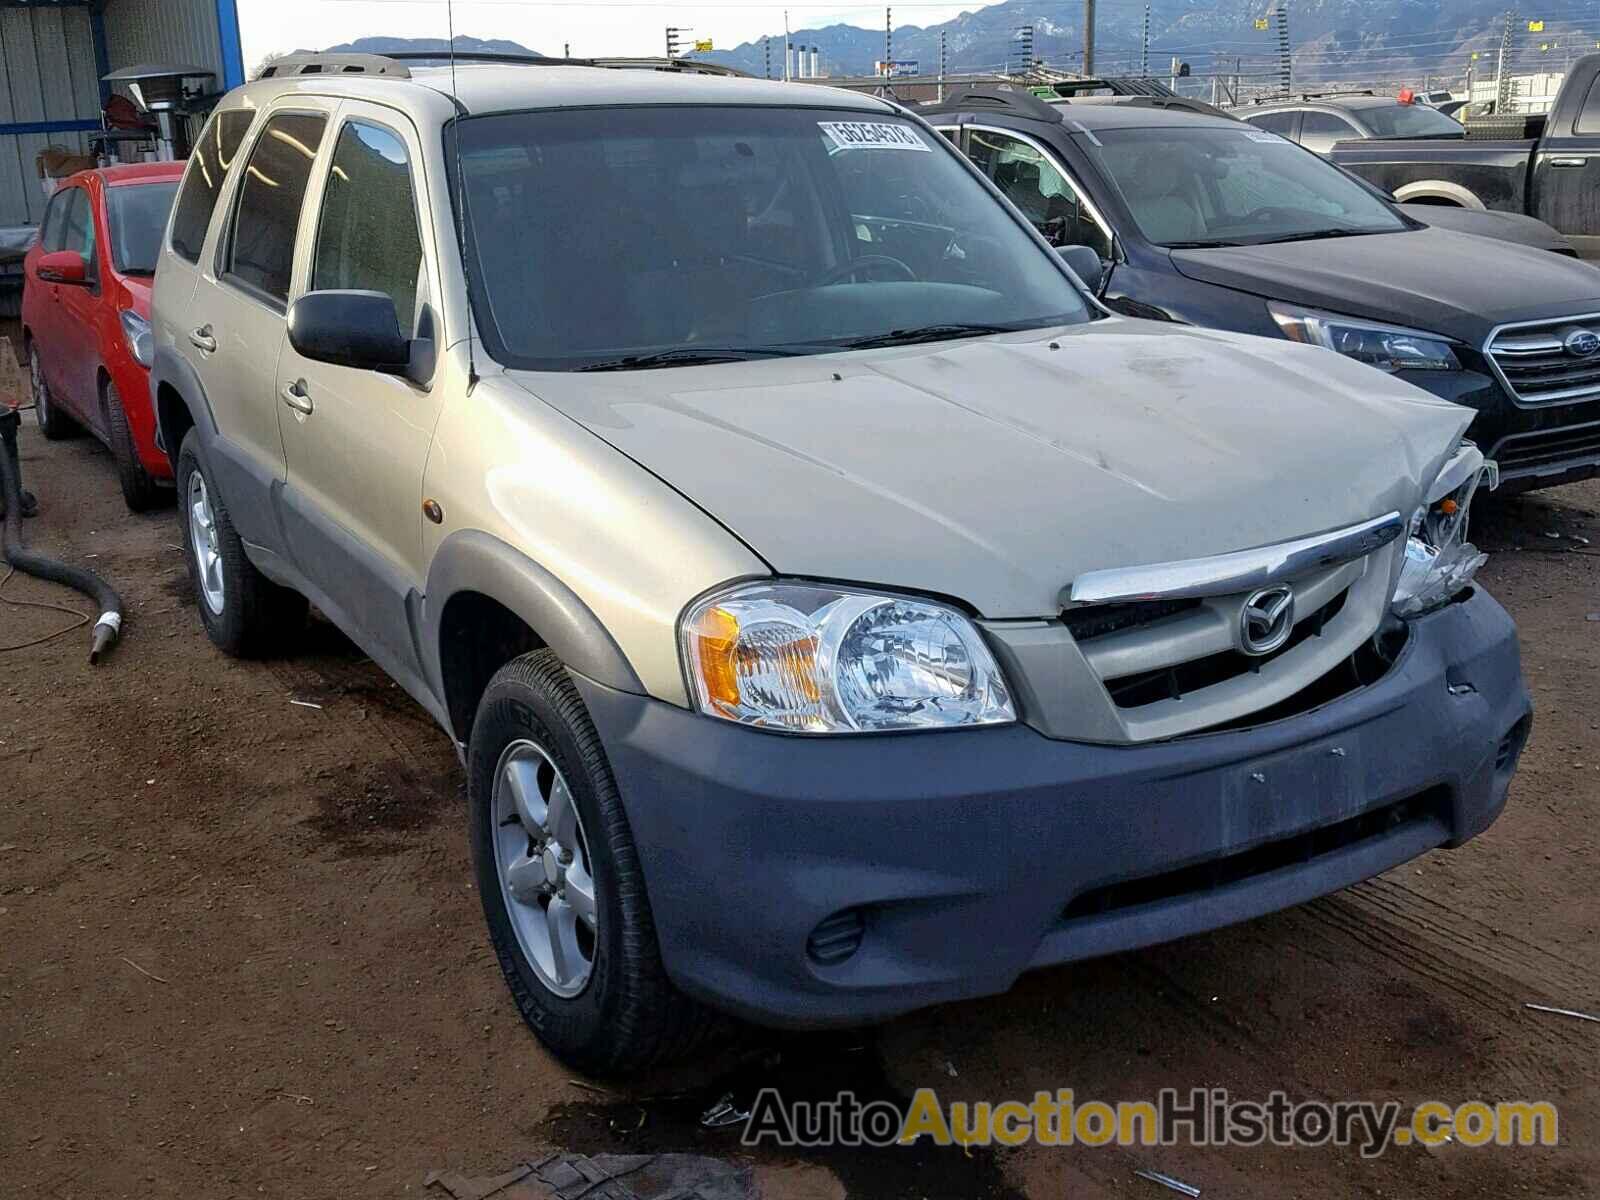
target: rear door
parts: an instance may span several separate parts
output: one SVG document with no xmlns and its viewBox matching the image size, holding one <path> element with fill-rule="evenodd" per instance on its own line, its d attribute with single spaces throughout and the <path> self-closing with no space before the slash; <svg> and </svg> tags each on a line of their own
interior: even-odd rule
<svg viewBox="0 0 1600 1200">
<path fill-rule="evenodd" d="M 66 219 L 77 189 L 61 189 L 51 196 L 41 226 L 38 250 L 29 256 L 31 275 L 26 281 L 23 316 L 35 344 L 46 384 L 54 396 L 62 394 L 56 376 L 60 357 L 59 340 L 63 323 L 60 304 L 60 292 L 64 286 L 37 276 L 37 261 L 42 255 L 63 250 L 66 231 Z"/>
<path fill-rule="evenodd" d="M 1275 133 L 1292 141 L 1299 141 L 1302 110 L 1291 109 L 1253 115 L 1246 118 L 1249 123 L 1269 132 Z"/>
<path fill-rule="evenodd" d="M 421 589 L 425 573 L 421 551 L 422 483 L 441 400 L 441 392 L 398 376 L 311 361 L 286 344 L 278 368 L 278 414 L 287 461 L 284 522 L 297 567 L 338 609 L 337 622 L 364 635 L 365 647 L 388 666 L 401 662 L 410 674 L 420 674 L 407 621 L 407 594 Z M 362 290 L 381 292 L 394 300 L 401 333 L 413 338 L 426 333 L 437 346 L 445 344 L 433 288 L 431 231 L 421 145 L 415 128 L 399 111 L 347 100 L 340 111 L 320 189 L 310 197 L 306 235 L 311 242 L 298 277 L 297 291 Z"/>
<path fill-rule="evenodd" d="M 212 269 L 199 283 L 182 334 L 211 406 L 219 433 L 210 464 L 234 522 L 247 542 L 279 556 L 286 552 L 274 513 L 276 491 L 287 475 L 278 419 L 277 365 L 286 337 L 286 314 L 304 200 L 321 148 L 332 105 L 318 97 L 294 96 L 290 105 L 267 111 L 243 153 L 243 170 L 237 174 L 214 256 L 205 264 Z"/>
<path fill-rule="evenodd" d="M 1591 259 L 1600 258 L 1600 76 L 1596 77 L 1574 116 L 1571 109 L 1554 119 L 1536 153 L 1532 182 L 1534 201 L 1533 214 L 1567 236 L 1582 256 Z"/>
<path fill-rule="evenodd" d="M 1313 152 L 1325 155 L 1330 152 L 1335 144 L 1342 141 L 1362 139 L 1363 135 L 1351 121 L 1335 113 L 1319 110 L 1306 110 L 1303 115 L 1298 137 L 1300 144 Z"/>
</svg>

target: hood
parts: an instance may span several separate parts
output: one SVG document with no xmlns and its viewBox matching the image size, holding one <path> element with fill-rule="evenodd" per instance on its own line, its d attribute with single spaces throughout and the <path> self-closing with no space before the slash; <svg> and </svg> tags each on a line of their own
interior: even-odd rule
<svg viewBox="0 0 1600 1200">
<path fill-rule="evenodd" d="M 1193 279 L 1268 298 L 1440 333 L 1474 346 L 1482 345 L 1493 327 L 1502 323 L 1600 311 L 1600 273 L 1590 264 L 1525 246 L 1433 227 L 1406 232 L 1268 245 L 1173 251 L 1171 260 L 1181 273 Z"/>
<path fill-rule="evenodd" d="M 1066 329 L 877 351 L 634 372 L 512 374 L 526 388 L 659 476 L 729 528 L 780 574 L 866 583 L 958 598 L 989 617 L 1033 617 L 1057 612 L 1061 588 L 1084 571 L 1190 558 L 1267 544 L 1357 523 L 1395 510 L 1409 515 L 1473 414 L 1338 355 L 1292 343 L 1115 318 Z"/>
<path fill-rule="evenodd" d="M 1414 203 L 1403 203 L 1398 206 L 1408 216 L 1419 223 L 1461 233 L 1470 234 L 1572 256 L 1575 252 L 1569 240 L 1545 222 L 1526 214 L 1493 210 L 1475 210 L 1446 205 Z"/>
</svg>

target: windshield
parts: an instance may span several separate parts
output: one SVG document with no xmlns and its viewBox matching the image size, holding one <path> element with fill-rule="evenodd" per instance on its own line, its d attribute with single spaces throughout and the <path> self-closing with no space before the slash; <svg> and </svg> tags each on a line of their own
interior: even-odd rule
<svg viewBox="0 0 1600 1200">
<path fill-rule="evenodd" d="M 1238 128 L 1185 126 L 1099 131 L 1092 138 L 1081 133 L 1076 140 L 1119 191 L 1142 234 L 1154 244 L 1171 247 L 1260 244 L 1314 237 L 1393 232 L 1411 228 L 1394 210 L 1332 164 L 1278 136 L 1241 124 Z"/>
<path fill-rule="evenodd" d="M 1361 108 L 1356 115 L 1380 139 L 1427 138 L 1465 138 L 1465 128 L 1455 119 L 1425 104 L 1395 104 Z"/>
<path fill-rule="evenodd" d="M 150 183 L 117 185 L 106 189 L 111 247 L 114 266 L 122 274 L 154 274 L 161 240 L 179 184 L 177 180 Z"/>
<path fill-rule="evenodd" d="M 993 329 L 1022 329 L 1087 321 L 1091 310 L 1060 263 L 984 188 L 943 139 L 904 119 L 828 109 L 657 106 L 499 114 L 457 122 L 474 310 L 492 355 L 509 365 L 542 371 L 677 363 L 840 350 L 860 341 L 937 340 Z"/>
</svg>

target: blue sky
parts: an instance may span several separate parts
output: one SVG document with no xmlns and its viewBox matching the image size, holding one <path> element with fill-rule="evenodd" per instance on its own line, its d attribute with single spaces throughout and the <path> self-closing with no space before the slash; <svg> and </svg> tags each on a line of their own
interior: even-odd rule
<svg viewBox="0 0 1600 1200">
<path fill-rule="evenodd" d="M 619 0 L 529 0 L 454 0 L 457 34 L 512 39 L 545 53 L 560 54 L 564 43 L 570 43 L 573 56 L 662 53 L 666 26 L 692 27 L 698 37 L 710 37 L 720 49 L 769 33 L 782 33 L 786 8 L 792 29 L 842 22 L 880 29 L 884 20 L 884 4 L 849 5 L 830 0 L 785 4 L 780 0 L 720 0 L 699 4 L 660 0 L 624 3 Z M 316 48 L 368 35 L 444 37 L 447 31 L 445 0 L 238 0 L 246 67 L 251 68 L 267 54 L 303 47 Z M 934 24 L 989 5 L 978 1 L 893 5 L 895 26 Z"/>
</svg>

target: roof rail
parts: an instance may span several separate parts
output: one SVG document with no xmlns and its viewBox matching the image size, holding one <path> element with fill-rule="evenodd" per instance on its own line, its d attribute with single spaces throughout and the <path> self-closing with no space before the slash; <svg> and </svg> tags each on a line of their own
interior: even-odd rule
<svg viewBox="0 0 1600 1200">
<path fill-rule="evenodd" d="M 744 72 L 718 64 L 683 58 L 641 57 L 558 58 L 534 54 L 484 51 L 457 51 L 453 56 L 456 63 L 468 63 L 549 67 L 593 67 L 613 69 L 631 69 L 698 74 L 744 76 Z M 448 50 L 432 51 L 400 51 L 384 56 L 395 61 L 446 64 L 452 57 Z"/>
<path fill-rule="evenodd" d="M 318 74 L 357 74 L 380 75 L 392 78 L 409 78 L 410 70 L 397 60 L 400 56 L 389 56 L 360 53 L 307 53 L 288 55 L 271 63 L 262 70 L 258 77 L 263 79 Z"/>
<path fill-rule="evenodd" d="M 1273 95 L 1252 97 L 1249 103 L 1253 105 L 1259 105 L 1300 101 L 1304 102 L 1348 96 L 1373 96 L 1377 94 L 1371 89 L 1349 89 L 1323 92 L 1305 92 L 1292 95 Z"/>
<path fill-rule="evenodd" d="M 1160 96 L 1171 97 L 1177 95 L 1167 83 L 1152 77 L 1109 77 L 1087 78 L 1055 81 L 1038 86 L 1038 91 L 1048 90 L 1059 98 L 1073 98 L 1079 94 L 1104 89 L 1114 96 Z"/>
<path fill-rule="evenodd" d="M 1181 96 L 1141 95 L 1098 98 L 1100 102 L 1126 107 L 1140 107 L 1189 112 L 1200 115 L 1220 117 L 1237 120 L 1231 113 L 1206 101 Z M 1092 98 L 1086 98 L 1078 103 L 1093 102 Z"/>
<path fill-rule="evenodd" d="M 1063 120 L 1060 108 L 1039 98 L 1023 87 L 1003 83 L 989 86 L 974 86 L 952 89 L 944 101 L 919 107 L 919 111 L 960 109 L 979 110 L 1011 109 L 1023 115 L 1046 121 L 1057 122 Z"/>
</svg>

